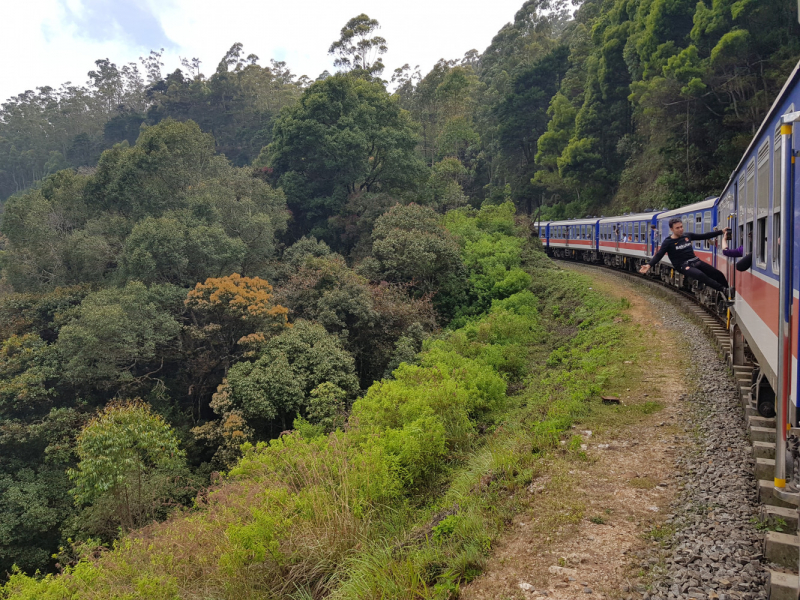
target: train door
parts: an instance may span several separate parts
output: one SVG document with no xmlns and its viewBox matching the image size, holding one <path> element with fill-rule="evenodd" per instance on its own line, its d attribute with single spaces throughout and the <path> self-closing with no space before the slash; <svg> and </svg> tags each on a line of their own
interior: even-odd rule
<svg viewBox="0 0 800 600">
<path fill-rule="evenodd" d="M 619 248 L 621 233 L 620 228 L 621 230 L 621 225 L 619 224 L 618 223 L 614 229 L 614 239 L 615 251 L 619 252 Z"/>
</svg>

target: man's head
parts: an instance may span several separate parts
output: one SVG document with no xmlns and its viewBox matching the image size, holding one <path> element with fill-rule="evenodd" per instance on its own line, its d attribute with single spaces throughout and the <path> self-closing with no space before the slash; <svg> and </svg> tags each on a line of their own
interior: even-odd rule
<svg viewBox="0 0 800 600">
<path fill-rule="evenodd" d="M 672 233 L 678 236 L 683 235 L 683 221 L 679 218 L 673 218 L 669 220 L 669 227 Z"/>
</svg>

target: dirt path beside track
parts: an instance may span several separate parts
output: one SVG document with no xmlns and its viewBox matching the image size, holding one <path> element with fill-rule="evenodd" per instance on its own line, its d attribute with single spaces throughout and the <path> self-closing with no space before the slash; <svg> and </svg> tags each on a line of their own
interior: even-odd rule
<svg viewBox="0 0 800 600">
<path fill-rule="evenodd" d="M 574 265 L 566 266 L 591 276 L 595 289 L 630 302 L 627 342 L 640 347 L 623 380 L 609 383 L 608 391 L 639 412 L 625 422 L 615 422 L 595 413 L 573 429 L 573 435 L 581 435 L 586 458 L 552 457 L 543 481 L 535 481 L 527 511 L 519 515 L 494 547 L 488 566 L 482 575 L 463 589 L 461 597 L 469 600 L 490 599 L 520 599 L 546 595 L 559 600 L 602 598 L 716 598 L 732 585 L 724 579 L 724 564 L 714 580 L 724 582 L 711 589 L 711 577 L 682 584 L 675 574 L 683 566 L 675 562 L 676 534 L 685 525 L 680 506 L 692 478 L 687 479 L 685 456 L 698 453 L 698 407 L 693 403 L 698 385 L 691 363 L 697 359 L 697 344 L 703 344 L 702 335 L 692 329 L 691 344 L 685 332 L 692 328 L 677 308 L 648 294 L 640 286 L 609 273 Z M 760 594 L 756 585 L 752 591 L 734 593 L 732 598 L 754 598 Z M 746 532 L 746 545 L 756 533 Z"/>
</svg>

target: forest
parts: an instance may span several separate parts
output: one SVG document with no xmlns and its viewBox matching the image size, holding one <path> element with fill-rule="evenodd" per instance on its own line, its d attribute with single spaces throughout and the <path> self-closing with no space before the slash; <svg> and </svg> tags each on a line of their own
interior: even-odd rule
<svg viewBox="0 0 800 600">
<path fill-rule="evenodd" d="M 114 586 L 138 569 L 140 597 L 213 597 L 169 592 L 180 579 L 227 591 L 215 597 L 370 597 L 369 590 L 382 589 L 366 561 L 358 565 L 362 578 L 343 581 L 334 566 L 366 540 L 393 535 L 447 485 L 460 486 L 457 471 L 513 409 L 528 377 L 538 375 L 546 392 L 523 402 L 543 420 L 528 442 L 545 448 L 579 400 L 596 392 L 598 339 L 611 340 L 616 310 L 567 277 L 558 282 L 529 232 L 530 220 L 680 206 L 719 191 L 800 56 L 800 32 L 794 0 L 528 0 L 485 50 L 440 60 L 426 75 L 408 65 L 387 74 L 381 58 L 388 50 L 378 22 L 363 13 L 347 22 L 329 48 L 338 70 L 311 79 L 272 59 L 266 65 L 236 42 L 209 75 L 194 58 L 172 73 L 162 74 L 163 51 L 154 50 L 137 65 L 98 60 L 86 84 L 26 91 L 1 104 L 0 117 L 0 543 L 1 598 L 134 597 Z M 461 566 L 436 570 L 425 582 L 448 589 L 476 570 L 488 542 L 475 532 L 488 527 L 478 507 L 440 535 L 461 540 L 449 559 Z M 186 535 L 211 553 L 215 565 L 199 568 L 195 556 L 177 556 Z M 273 562 L 242 589 L 223 585 L 269 557 Z M 179 571 L 168 581 L 145 566 L 157 556 Z M 403 562 L 392 549 L 369 556 L 385 565 Z M 287 569 L 299 563 L 306 571 L 286 589 Z M 558 311 L 554 298 L 573 307 L 569 315 Z"/>
</svg>

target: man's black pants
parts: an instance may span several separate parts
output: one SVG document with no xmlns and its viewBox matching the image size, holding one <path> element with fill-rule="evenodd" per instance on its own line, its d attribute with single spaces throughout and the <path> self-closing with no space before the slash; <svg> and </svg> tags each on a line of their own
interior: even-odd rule
<svg viewBox="0 0 800 600">
<path fill-rule="evenodd" d="M 684 264 L 681 268 L 681 272 L 688 277 L 695 279 L 716 290 L 722 292 L 728 285 L 727 280 L 723 273 L 701 260 L 698 259 L 687 264 Z"/>
</svg>

